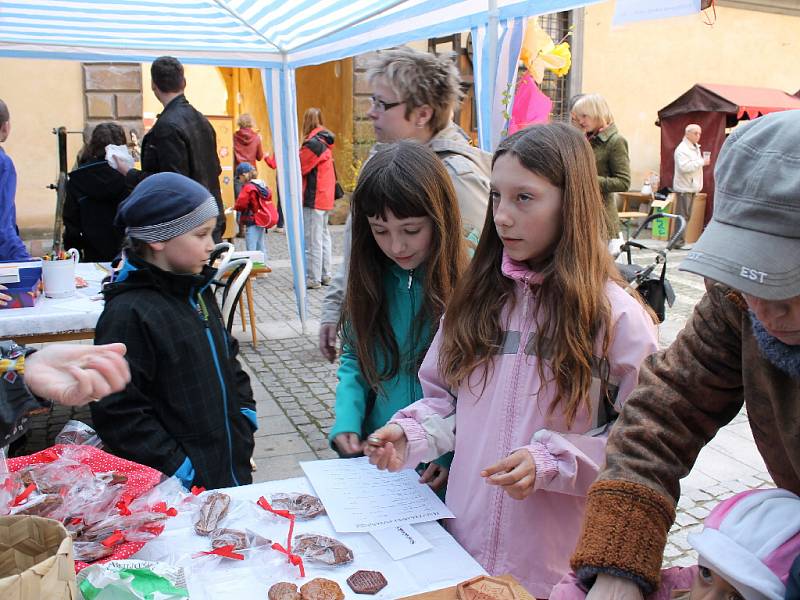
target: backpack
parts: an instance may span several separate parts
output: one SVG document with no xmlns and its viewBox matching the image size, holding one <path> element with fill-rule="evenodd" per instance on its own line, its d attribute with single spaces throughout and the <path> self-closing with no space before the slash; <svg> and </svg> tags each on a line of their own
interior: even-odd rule
<svg viewBox="0 0 800 600">
<path fill-rule="evenodd" d="M 258 192 L 258 207 L 255 212 L 254 217 L 254 222 L 256 226 L 263 227 L 267 230 L 277 224 L 278 218 L 277 212 L 271 200 L 271 194 L 265 186 L 255 182 L 251 181 Z"/>
</svg>

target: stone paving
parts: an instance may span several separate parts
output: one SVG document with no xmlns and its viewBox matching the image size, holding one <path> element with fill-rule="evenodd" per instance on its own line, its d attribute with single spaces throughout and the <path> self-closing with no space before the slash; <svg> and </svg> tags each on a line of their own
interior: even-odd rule
<svg viewBox="0 0 800 600">
<path fill-rule="evenodd" d="M 240 341 L 242 362 L 251 374 L 258 410 L 260 427 L 256 435 L 255 459 L 258 469 L 254 475 L 255 482 L 303 475 L 298 462 L 335 457 L 327 442 L 327 432 L 334 421 L 333 409 L 337 367 L 326 362 L 316 349 L 320 305 L 327 288 L 308 291 L 309 315 L 304 333 L 297 317 L 285 235 L 269 233 L 268 242 L 273 272 L 254 281 L 258 344 L 253 348 L 249 330 L 244 332 L 238 321 L 234 326 L 234 333 Z M 718 501 L 742 490 L 773 485 L 753 442 L 746 415 L 743 411 L 703 450 L 692 472 L 683 480 L 677 520 L 672 530 L 665 554 L 665 565 L 689 565 L 696 559 L 687 542 L 688 533 L 699 528 L 703 518 Z M 668 275 L 678 298 L 660 329 L 660 345 L 665 348 L 676 336 L 705 290 L 700 277 L 679 272 L 676 268 L 686 251 L 674 251 L 669 254 Z M 48 418 L 37 420 L 24 447 L 18 450 L 28 453 L 49 445 L 65 420 L 71 416 L 86 420 L 88 412 L 57 408 Z M 332 227 L 335 267 L 341 262 L 342 226 Z M 640 251 L 634 262 L 645 265 L 653 255 Z"/>
</svg>

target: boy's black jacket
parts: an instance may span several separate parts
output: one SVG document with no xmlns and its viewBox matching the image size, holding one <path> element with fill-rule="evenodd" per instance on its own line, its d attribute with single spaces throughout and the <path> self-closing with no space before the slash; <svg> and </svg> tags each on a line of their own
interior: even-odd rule
<svg viewBox="0 0 800 600">
<path fill-rule="evenodd" d="M 172 476 L 189 456 L 195 471 L 194 485 L 215 488 L 251 483 L 250 459 L 254 448 L 254 428 L 240 409 L 256 410 L 249 379 L 237 360 L 238 342 L 228 335 L 209 284 L 215 271 L 208 266 L 198 275 L 168 273 L 135 257 L 129 257 L 124 279 L 104 289 L 106 304 L 96 328 L 95 343 L 125 342 L 132 379 L 126 389 L 92 404 L 91 411 L 96 431 L 113 454 L 153 467 Z"/>
</svg>

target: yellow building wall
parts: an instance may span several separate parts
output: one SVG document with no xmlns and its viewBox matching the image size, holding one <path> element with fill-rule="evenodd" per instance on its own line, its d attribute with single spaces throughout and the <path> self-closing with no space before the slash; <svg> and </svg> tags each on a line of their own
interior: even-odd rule
<svg viewBox="0 0 800 600">
<path fill-rule="evenodd" d="M 794 94 L 800 87 L 800 18 L 717 6 L 717 20 L 713 26 L 705 25 L 702 14 L 634 24 L 621 28 L 612 28 L 611 22 L 615 6 L 614 2 L 605 2 L 585 8 L 585 26 L 582 91 L 600 93 L 607 99 L 622 135 L 629 141 L 633 189 L 640 188 L 648 171 L 658 171 L 660 160 L 660 130 L 655 124 L 658 111 L 697 83 L 714 83 L 777 88 Z"/>
<path fill-rule="evenodd" d="M 184 73 L 186 80 L 185 96 L 197 110 L 206 115 L 226 115 L 228 92 L 225 80 L 219 69 L 211 66 L 195 65 L 184 65 Z M 163 108 L 151 91 L 150 63 L 142 64 L 143 112 L 145 118 L 154 118 Z"/>
<path fill-rule="evenodd" d="M 68 131 L 82 132 L 84 124 L 83 90 L 81 64 L 75 61 L 36 60 L 30 59 L 0 59 L 0 97 L 7 103 L 11 117 L 11 132 L 3 147 L 14 162 L 18 178 L 16 198 L 17 222 L 21 230 L 52 231 L 55 213 L 56 193 L 45 186 L 58 180 L 58 159 L 57 138 L 51 130 L 64 125 Z M 76 155 L 82 144 L 82 135 L 68 135 L 68 168 L 74 164 Z"/>
</svg>

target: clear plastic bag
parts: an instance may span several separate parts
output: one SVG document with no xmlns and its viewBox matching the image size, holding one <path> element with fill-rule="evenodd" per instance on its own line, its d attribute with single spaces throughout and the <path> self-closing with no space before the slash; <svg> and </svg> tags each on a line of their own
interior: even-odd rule
<svg viewBox="0 0 800 600">
<path fill-rule="evenodd" d="M 78 445 L 86 445 L 98 448 L 103 448 L 102 440 L 90 426 L 82 422 L 75 420 L 69 420 L 55 438 L 55 444 Z"/>
<path fill-rule="evenodd" d="M 277 509 L 288 510 L 299 520 L 306 520 L 315 518 L 326 513 L 324 506 L 319 498 L 310 494 L 298 493 L 277 493 L 270 496 L 270 502 L 273 508 Z"/>
<path fill-rule="evenodd" d="M 292 544 L 292 552 L 308 560 L 317 562 L 332 566 L 336 566 L 351 563 L 354 559 L 353 551 L 338 540 L 319 534 L 307 534 L 295 534 Z"/>
</svg>

